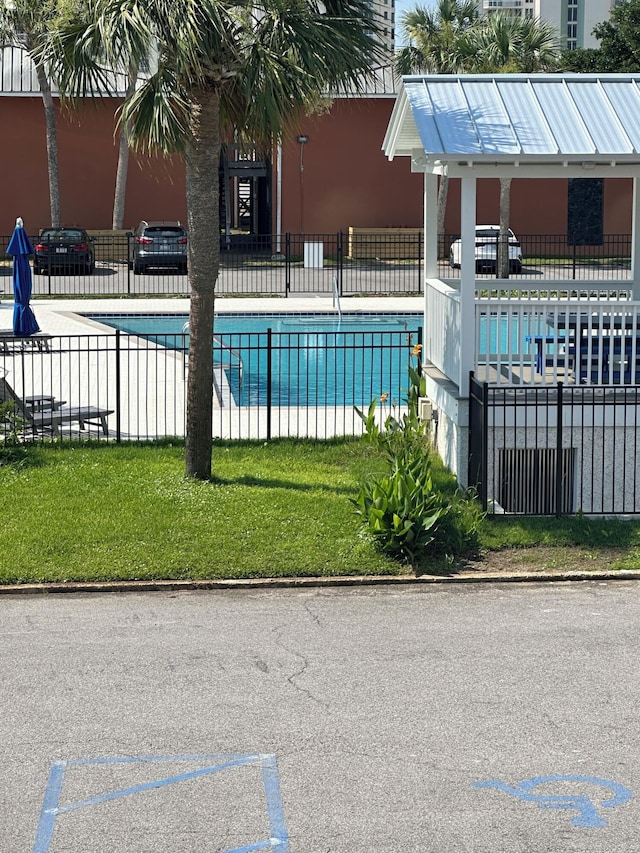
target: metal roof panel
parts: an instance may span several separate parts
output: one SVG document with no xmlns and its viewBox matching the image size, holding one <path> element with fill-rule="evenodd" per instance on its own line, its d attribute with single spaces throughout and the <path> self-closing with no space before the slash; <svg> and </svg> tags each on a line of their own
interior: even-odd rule
<svg viewBox="0 0 640 853">
<path fill-rule="evenodd" d="M 496 84 L 500 93 L 511 124 L 517 137 L 522 151 L 531 154 L 558 154 L 558 146 L 533 90 L 529 82 L 517 84 L 507 80 L 501 80 Z"/>
<path fill-rule="evenodd" d="M 405 88 L 406 94 L 419 135 L 425 150 L 435 153 L 439 153 L 445 151 L 435 118 L 434 105 L 428 95 L 427 87 L 421 82 L 409 83 Z"/>
<path fill-rule="evenodd" d="M 597 152 L 609 154 L 631 153 L 633 149 L 631 142 L 606 95 L 605 91 L 601 86 L 585 85 L 580 82 L 570 81 L 567 86 L 593 141 Z"/>
<path fill-rule="evenodd" d="M 566 154 L 596 154 L 596 147 L 594 141 L 588 132 L 578 108 L 572 99 L 564 80 L 552 81 L 546 80 L 543 85 L 534 79 L 531 83 L 533 90 L 548 123 L 551 131 L 557 143 L 558 150 Z"/>
<path fill-rule="evenodd" d="M 640 90 L 637 83 L 630 84 L 614 80 L 606 80 L 602 79 L 602 87 L 610 103 L 625 131 L 635 152 L 640 151 Z"/>
<path fill-rule="evenodd" d="M 461 85 L 471 117 L 473 121 L 484 153 L 521 153 L 521 147 L 511 124 L 507 110 L 498 89 L 493 81 L 481 81 L 476 85 L 466 86 L 463 79 Z"/>
<path fill-rule="evenodd" d="M 403 78 L 402 84 L 408 96 L 413 120 L 426 153 L 436 155 L 442 161 L 468 159 L 478 163 L 513 159 L 521 162 L 542 160 L 561 164 L 567 161 L 591 160 L 601 154 L 614 161 L 620 157 L 636 163 L 640 156 L 640 75 L 516 74 L 493 75 L 419 75 Z M 389 157 L 399 152 L 393 146 L 384 148 Z"/>
<path fill-rule="evenodd" d="M 455 154 L 482 153 L 480 141 L 459 81 L 455 79 L 448 81 L 439 80 L 427 86 L 427 96 L 431 101 L 435 123 L 443 146 L 443 151 Z M 417 121 L 419 130 L 421 121 Z"/>
</svg>

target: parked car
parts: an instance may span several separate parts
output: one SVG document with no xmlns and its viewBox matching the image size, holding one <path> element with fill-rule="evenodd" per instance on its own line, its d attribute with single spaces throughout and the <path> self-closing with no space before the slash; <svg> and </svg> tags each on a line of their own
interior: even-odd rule
<svg viewBox="0 0 640 853">
<path fill-rule="evenodd" d="M 92 274 L 95 268 L 95 262 L 94 239 L 90 237 L 85 229 L 77 227 L 43 228 L 34 247 L 35 252 L 33 266 L 34 274 L 44 274 L 56 271 L 64 273 L 79 273 Z"/>
<path fill-rule="evenodd" d="M 497 266 L 497 248 L 500 229 L 498 225 L 477 225 L 475 235 L 475 252 L 476 272 L 489 272 L 496 273 Z M 509 228 L 508 232 L 509 250 L 509 262 L 510 272 L 518 274 L 522 269 L 522 256 L 520 244 L 513 231 Z M 461 238 L 451 243 L 449 260 L 451 268 L 457 268 L 461 266 L 462 244 Z"/>
<path fill-rule="evenodd" d="M 188 240 L 186 231 L 180 222 L 159 222 L 141 221 L 136 230 L 133 245 L 133 259 L 130 265 L 135 274 L 140 274 L 151 268 L 177 268 L 179 272 L 187 273 L 187 246 Z"/>
</svg>

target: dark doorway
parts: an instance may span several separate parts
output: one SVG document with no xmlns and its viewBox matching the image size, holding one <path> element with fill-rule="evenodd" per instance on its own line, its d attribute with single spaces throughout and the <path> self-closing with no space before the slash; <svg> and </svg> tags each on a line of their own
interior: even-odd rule
<svg viewBox="0 0 640 853">
<path fill-rule="evenodd" d="M 221 250 L 258 250 L 271 251 L 271 164 L 269 159 L 257 159 L 257 152 L 235 144 L 223 146 L 221 153 L 220 170 L 220 204 Z"/>
</svg>

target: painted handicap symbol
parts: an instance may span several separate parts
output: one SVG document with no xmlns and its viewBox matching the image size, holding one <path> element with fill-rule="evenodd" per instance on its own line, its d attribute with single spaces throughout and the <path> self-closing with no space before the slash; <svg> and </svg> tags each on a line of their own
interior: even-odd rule
<svg viewBox="0 0 640 853">
<path fill-rule="evenodd" d="M 572 820 L 573 826 L 592 828 L 608 826 L 607 822 L 599 813 L 599 808 L 608 809 L 623 805 L 631 799 L 633 793 L 624 786 L 610 780 L 579 775 L 551 775 L 526 779 L 513 785 L 509 785 L 499 780 L 487 780 L 474 783 L 475 788 L 492 788 L 527 802 L 534 803 L 540 808 L 573 810 L 579 812 Z M 582 793 L 565 795 L 534 793 L 534 789 L 542 785 L 569 782 L 594 785 L 608 790 L 613 795 L 604 799 L 596 798 L 596 802 L 590 797 Z"/>
</svg>

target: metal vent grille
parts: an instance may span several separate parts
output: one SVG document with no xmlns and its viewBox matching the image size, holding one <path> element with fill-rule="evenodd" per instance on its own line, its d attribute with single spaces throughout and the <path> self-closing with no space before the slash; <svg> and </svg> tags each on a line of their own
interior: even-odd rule
<svg viewBox="0 0 640 853">
<path fill-rule="evenodd" d="M 500 449 L 498 457 L 498 501 L 504 512 L 543 515 L 574 512 L 575 447 L 561 450 L 560 465 L 558 466 L 557 450 L 552 448 L 516 448 L 514 449 Z M 557 479 L 560 475 L 560 489 L 557 488 Z M 560 507 L 556 507 L 559 499 Z"/>
</svg>

